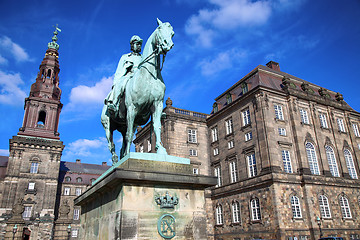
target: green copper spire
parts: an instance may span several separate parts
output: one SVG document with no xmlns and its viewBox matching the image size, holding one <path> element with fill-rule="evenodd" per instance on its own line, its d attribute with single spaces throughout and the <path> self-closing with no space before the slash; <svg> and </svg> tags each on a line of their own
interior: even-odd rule
<svg viewBox="0 0 360 240">
<path fill-rule="evenodd" d="M 58 28 L 58 24 L 55 24 L 57 25 L 53 27 L 55 27 L 55 31 L 53 32 L 54 36 L 52 38 L 52 42 L 49 42 L 48 44 L 48 48 L 50 48 L 58 50 L 59 48 L 59 44 L 55 42 L 58 40 L 57 36 L 58 32 L 61 32 L 61 30 L 62 29 Z"/>
</svg>

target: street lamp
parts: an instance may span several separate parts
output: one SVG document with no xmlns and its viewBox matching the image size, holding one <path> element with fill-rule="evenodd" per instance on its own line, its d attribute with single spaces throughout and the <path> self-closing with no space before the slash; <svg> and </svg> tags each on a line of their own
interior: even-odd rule
<svg viewBox="0 0 360 240">
<path fill-rule="evenodd" d="M 317 216 L 316 220 L 319 227 L 320 235 L 320 239 L 323 235 L 321 227 L 321 219 L 318 217 Z"/>
<path fill-rule="evenodd" d="M 17 226 L 15 223 L 15 226 L 13 228 L 13 240 L 15 239 L 15 235 L 17 231 Z"/>
<path fill-rule="evenodd" d="M 71 229 L 71 225 L 69 224 L 68 228 L 67 226 L 68 240 L 70 240 Z"/>
</svg>

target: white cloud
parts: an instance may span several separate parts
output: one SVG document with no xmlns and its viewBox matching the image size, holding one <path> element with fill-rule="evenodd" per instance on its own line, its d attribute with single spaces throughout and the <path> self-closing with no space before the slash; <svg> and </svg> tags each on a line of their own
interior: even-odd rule
<svg viewBox="0 0 360 240">
<path fill-rule="evenodd" d="M 246 27 L 265 24 L 271 15 L 272 11 L 270 3 L 267 1 L 262 0 L 258 1 L 242 0 L 208 0 L 212 8 L 202 9 L 200 10 L 197 15 L 192 15 L 186 24 L 185 29 L 187 34 L 196 36 L 200 44 L 205 47 L 211 47 L 214 38 L 221 35 L 223 31 L 235 30 L 241 27 Z"/>
<path fill-rule="evenodd" d="M 82 110 L 78 107 L 84 106 L 92 108 L 95 107 L 99 107 L 103 105 L 105 98 L 110 91 L 113 81 L 113 77 L 103 77 L 100 81 L 96 83 L 92 86 L 80 85 L 72 89 L 70 95 L 70 101 L 66 108 L 71 111 L 78 110 Z"/>
<path fill-rule="evenodd" d="M 13 74 L 8 74 L 0 70 L 0 103 L 4 104 L 13 105 L 18 105 L 23 104 L 24 98 L 28 95 L 18 86 L 24 84 L 23 80 L 21 78 L 19 73 Z"/>
<path fill-rule="evenodd" d="M 9 61 L 0 55 L 0 64 L 2 64 L 6 65 L 8 62 Z"/>
<path fill-rule="evenodd" d="M 100 150 L 106 151 L 107 147 L 107 142 L 106 138 L 102 137 L 97 138 L 99 139 L 92 139 L 94 140 L 86 139 L 79 139 L 73 142 L 68 144 L 65 150 L 66 150 L 66 155 L 70 155 L 74 158 L 86 156 L 91 156 L 98 152 Z"/>
<path fill-rule="evenodd" d="M 9 51 L 17 62 L 32 61 L 29 56 L 27 52 L 19 45 L 18 44 L 13 42 L 9 37 L 5 36 L 1 38 L 0 39 L 0 48 L 4 51 Z"/>
<path fill-rule="evenodd" d="M 8 149 L 0 149 L 0 156 L 9 156 L 9 152 Z"/>
<path fill-rule="evenodd" d="M 237 63 L 241 62 L 242 59 L 245 59 L 246 55 L 247 55 L 245 51 L 241 51 L 234 49 L 232 49 L 225 52 L 221 52 L 215 57 L 211 59 L 207 59 L 200 62 L 199 65 L 200 66 L 202 75 L 206 76 L 210 76 L 219 73 L 224 70 L 232 68 Z"/>
</svg>

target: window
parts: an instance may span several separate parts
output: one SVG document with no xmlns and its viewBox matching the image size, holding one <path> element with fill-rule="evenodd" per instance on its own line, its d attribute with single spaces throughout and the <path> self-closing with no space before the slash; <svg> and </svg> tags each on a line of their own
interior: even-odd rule
<svg viewBox="0 0 360 240">
<path fill-rule="evenodd" d="M 292 196 L 291 198 L 291 202 L 293 217 L 296 218 L 302 218 L 300 203 L 299 198 L 296 196 Z"/>
<path fill-rule="evenodd" d="M 220 187 L 222 183 L 221 175 L 221 171 L 220 166 L 216 167 L 215 166 L 214 173 L 214 174 L 217 178 L 217 183 L 216 187 Z"/>
<path fill-rule="evenodd" d="M 326 196 L 322 195 L 320 195 L 319 198 L 320 213 L 323 218 L 331 218 L 331 214 L 329 205 L 328 198 Z"/>
<path fill-rule="evenodd" d="M 65 176 L 65 182 L 70 182 L 71 181 L 71 177 L 67 176 L 66 178 Z"/>
<path fill-rule="evenodd" d="M 231 93 L 228 93 L 226 97 L 227 104 L 233 103 L 232 102 L 232 97 Z"/>
<path fill-rule="evenodd" d="M 23 218 L 30 218 L 31 217 L 32 207 L 30 206 L 26 206 L 24 207 Z"/>
<path fill-rule="evenodd" d="M 354 164 L 354 163 L 351 152 L 347 149 L 345 149 L 344 152 L 345 159 L 346 163 L 349 173 L 349 175 L 352 177 L 350 178 L 356 179 L 358 178 Z"/>
<path fill-rule="evenodd" d="M 330 171 L 333 177 L 339 177 L 339 173 L 337 164 L 335 156 L 334 151 L 330 146 L 325 146 L 326 154 L 329 166 Z"/>
<path fill-rule="evenodd" d="M 222 225 L 223 223 L 222 206 L 220 205 L 219 204 L 216 208 L 216 224 L 218 225 Z"/>
<path fill-rule="evenodd" d="M 245 134 L 245 141 L 248 141 L 252 139 L 252 132 L 251 131 L 246 133 Z"/>
<path fill-rule="evenodd" d="M 240 205 L 238 201 L 234 201 L 232 204 L 232 219 L 233 223 L 240 223 Z"/>
<path fill-rule="evenodd" d="M 199 169 L 197 168 L 193 168 L 193 174 L 199 174 Z"/>
<path fill-rule="evenodd" d="M 218 148 L 214 148 L 214 152 L 213 150 L 214 154 L 214 156 L 218 155 L 219 153 L 219 149 Z"/>
<path fill-rule="evenodd" d="M 344 123 L 342 118 L 337 118 L 337 122 L 339 131 L 341 132 L 345 132 L 345 128 Z"/>
<path fill-rule="evenodd" d="M 255 199 L 252 199 L 250 203 L 251 207 L 251 212 L 253 222 L 254 221 L 261 220 L 260 207 L 259 199 L 257 198 L 253 198 Z"/>
<path fill-rule="evenodd" d="M 80 214 L 80 209 L 74 209 L 73 219 L 75 220 L 79 220 Z"/>
<path fill-rule="evenodd" d="M 213 105 L 213 113 L 219 112 L 218 111 L 218 105 L 219 104 L 215 103 Z"/>
<path fill-rule="evenodd" d="M 246 82 L 243 82 L 241 85 L 242 90 L 242 94 L 244 94 L 248 92 L 248 87 Z"/>
<path fill-rule="evenodd" d="M 194 129 L 189 129 L 188 132 L 188 142 L 193 143 L 197 143 L 197 141 L 196 130 Z"/>
<path fill-rule="evenodd" d="M 78 231 L 80 230 L 76 229 L 72 229 L 72 236 L 73 238 L 77 238 L 78 236 Z"/>
<path fill-rule="evenodd" d="M 82 178 L 81 177 L 77 177 L 79 178 L 76 178 L 76 182 L 81 183 L 82 182 Z"/>
<path fill-rule="evenodd" d="M 143 144 L 140 144 L 139 148 L 139 152 L 142 153 L 144 152 L 144 148 Z"/>
<path fill-rule="evenodd" d="M 304 124 L 309 124 L 309 120 L 307 111 L 303 109 L 300 109 L 300 114 L 301 122 Z"/>
<path fill-rule="evenodd" d="M 93 178 L 90 180 L 91 182 L 92 183 L 97 179 Z"/>
<path fill-rule="evenodd" d="M 339 198 L 341 210 L 343 218 L 352 218 L 350 208 L 349 203 L 347 198 L 343 196 L 340 196 L 340 200 Z"/>
<path fill-rule="evenodd" d="M 313 145 L 313 144 L 308 142 L 305 146 L 306 146 L 307 158 L 308 158 L 309 166 L 311 173 L 316 175 L 320 175 L 320 173 L 317 158 L 314 146 Z"/>
<path fill-rule="evenodd" d="M 237 166 L 236 161 L 233 161 L 229 163 L 230 174 L 231 178 L 231 183 L 232 183 L 236 182 L 238 177 L 237 174 Z"/>
<path fill-rule="evenodd" d="M 28 190 L 34 190 L 35 188 L 35 183 L 33 182 L 29 182 L 28 186 Z"/>
<path fill-rule="evenodd" d="M 38 118 L 37 127 L 42 128 L 44 128 L 45 124 L 46 116 L 46 112 L 44 111 L 40 111 L 39 114 Z"/>
<path fill-rule="evenodd" d="M 257 168 L 256 164 L 255 153 L 253 153 L 249 155 L 248 154 L 247 159 L 248 165 L 249 177 L 253 177 L 257 175 Z"/>
<path fill-rule="evenodd" d="M 232 140 L 228 142 L 228 149 L 230 149 L 234 147 L 234 141 Z"/>
<path fill-rule="evenodd" d="M 70 188 L 69 187 L 65 187 L 64 190 L 64 195 L 70 195 Z"/>
<path fill-rule="evenodd" d="M 278 131 L 279 135 L 282 136 L 286 136 L 286 132 L 285 128 L 280 128 L 279 126 Z"/>
<path fill-rule="evenodd" d="M 197 156 L 197 150 L 193 149 L 190 149 L 189 151 L 189 155 L 192 156 Z"/>
<path fill-rule="evenodd" d="M 292 172 L 292 167 L 291 163 L 290 154 L 288 150 L 283 150 L 281 151 L 282 155 L 282 158 L 284 167 L 284 171 L 287 173 L 292 173 L 293 171 Z"/>
<path fill-rule="evenodd" d="M 358 124 L 354 123 L 352 123 L 353 130 L 356 137 L 360 137 L 359 128 L 358 129 Z"/>
<path fill-rule="evenodd" d="M 151 139 L 148 139 L 147 142 L 147 151 L 150 152 L 151 152 Z"/>
<path fill-rule="evenodd" d="M 274 106 L 275 112 L 275 118 L 279 120 L 284 120 L 282 106 L 280 105 L 275 104 Z"/>
<path fill-rule="evenodd" d="M 231 134 L 233 131 L 233 123 L 231 118 L 225 121 L 226 129 L 226 134 Z"/>
<path fill-rule="evenodd" d="M 246 109 L 246 110 L 242 112 L 243 127 L 244 126 L 246 126 L 250 124 L 251 122 L 250 116 L 250 112 L 249 109 Z"/>
<path fill-rule="evenodd" d="M 38 173 L 38 169 L 39 163 L 35 162 L 32 162 L 31 164 L 30 173 Z"/>
<path fill-rule="evenodd" d="M 211 129 L 212 137 L 212 142 L 214 142 L 218 141 L 218 134 L 217 127 L 215 127 Z"/>
<path fill-rule="evenodd" d="M 320 126 L 323 128 L 328 128 L 327 120 L 326 119 L 326 115 L 321 113 L 319 115 L 320 122 Z"/>
<path fill-rule="evenodd" d="M 76 188 L 75 191 L 76 196 L 80 196 L 82 192 L 82 189 L 80 188 Z"/>
</svg>

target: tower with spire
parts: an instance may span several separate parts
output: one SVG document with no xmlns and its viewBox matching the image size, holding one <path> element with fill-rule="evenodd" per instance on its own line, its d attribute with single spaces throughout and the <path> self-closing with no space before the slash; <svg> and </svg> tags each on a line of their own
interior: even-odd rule
<svg viewBox="0 0 360 240">
<path fill-rule="evenodd" d="M 57 42 L 57 35 L 60 30 L 56 25 L 52 41 L 48 45 L 45 55 L 40 65 L 36 80 L 32 85 L 29 96 L 25 100 L 23 124 L 17 135 L 10 139 L 9 144 L 9 158 L 5 178 L 0 187 L 5 194 L 0 194 L 0 218 L 7 223 L 5 239 L 11 239 L 12 237 L 26 239 L 53 239 L 54 234 L 56 214 L 55 211 L 57 199 L 58 183 L 61 156 L 64 146 L 60 139 L 58 131 L 59 119 L 62 106 L 60 101 L 61 93 L 59 86 L 59 45 Z M 13 230 L 16 225 L 17 231 L 13 237 Z"/>
</svg>

